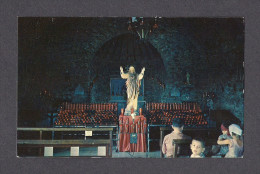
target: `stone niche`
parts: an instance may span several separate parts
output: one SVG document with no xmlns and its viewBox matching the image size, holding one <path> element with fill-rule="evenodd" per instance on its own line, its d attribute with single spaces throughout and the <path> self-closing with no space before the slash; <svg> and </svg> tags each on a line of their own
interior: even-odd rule
<svg viewBox="0 0 260 174">
<path fill-rule="evenodd" d="M 86 101 L 87 96 L 86 95 L 83 87 L 79 84 L 76 88 L 72 97 L 72 103 L 85 103 Z"/>
</svg>

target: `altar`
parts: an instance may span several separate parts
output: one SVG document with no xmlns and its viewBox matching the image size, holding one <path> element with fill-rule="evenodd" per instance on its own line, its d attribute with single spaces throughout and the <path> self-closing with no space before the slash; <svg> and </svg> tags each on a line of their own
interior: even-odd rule
<svg viewBox="0 0 260 174">
<path fill-rule="evenodd" d="M 146 137 L 147 127 L 147 123 L 146 116 L 145 118 L 143 114 L 142 116 L 142 109 L 140 108 L 139 112 L 139 116 L 135 116 L 134 121 L 132 117 L 133 116 L 125 116 L 124 113 L 124 109 L 121 109 L 121 114 L 119 118 L 119 139 L 118 146 L 119 152 L 146 152 Z"/>
</svg>

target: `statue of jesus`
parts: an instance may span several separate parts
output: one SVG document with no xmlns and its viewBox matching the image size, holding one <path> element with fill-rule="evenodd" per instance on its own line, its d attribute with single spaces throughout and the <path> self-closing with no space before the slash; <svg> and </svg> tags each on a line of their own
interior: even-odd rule
<svg viewBox="0 0 260 174">
<path fill-rule="evenodd" d="M 141 81 L 144 75 L 145 68 L 143 68 L 140 74 L 138 74 L 135 72 L 135 68 L 132 66 L 129 67 L 128 73 L 124 73 L 123 68 L 121 65 L 120 70 L 121 78 L 126 79 L 127 79 L 126 83 L 127 91 L 127 106 L 125 110 L 125 115 L 129 115 L 131 114 L 131 110 L 133 107 L 135 113 L 137 110 L 138 101 L 139 89 L 141 85 Z"/>
</svg>

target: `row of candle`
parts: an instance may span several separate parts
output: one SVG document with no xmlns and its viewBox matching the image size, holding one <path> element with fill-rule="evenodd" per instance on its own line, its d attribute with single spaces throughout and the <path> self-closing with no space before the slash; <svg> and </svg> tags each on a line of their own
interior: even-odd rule
<svg viewBox="0 0 260 174">
<path fill-rule="evenodd" d="M 96 104 L 78 103 L 71 103 L 65 102 L 65 104 L 64 102 L 60 108 L 60 110 L 66 110 L 66 111 L 70 110 L 77 111 L 94 110 L 101 111 L 99 110 L 113 111 L 117 111 L 117 103 L 104 103 L 100 104 L 94 103 Z"/>
<path fill-rule="evenodd" d="M 190 111 L 194 111 L 201 112 L 201 109 L 198 103 L 194 102 L 184 102 L 182 103 L 147 103 L 146 105 L 146 109 L 147 111 L 154 110 L 173 110 Z"/>
<path fill-rule="evenodd" d="M 202 116 L 204 115 L 189 115 L 183 116 L 185 115 L 177 116 L 171 116 L 173 117 L 167 116 L 158 115 L 156 116 L 150 117 L 149 122 L 149 124 L 161 125 L 159 124 L 171 125 L 175 118 L 179 118 L 183 120 L 185 125 L 207 125 L 208 123 L 204 117 Z"/>
<path fill-rule="evenodd" d="M 71 116 L 62 116 L 58 117 L 58 120 L 73 120 L 78 119 L 78 120 L 90 118 L 98 119 L 102 120 L 102 119 L 117 120 L 117 116 L 113 115 L 101 115 L 103 116 L 97 115 L 89 116 L 83 115 L 79 116 L 81 115 L 73 115 Z"/>
<path fill-rule="evenodd" d="M 68 127 L 72 126 L 70 127 L 79 126 L 88 126 L 92 125 L 90 126 L 96 125 L 103 126 L 101 125 L 108 126 L 115 125 L 110 123 L 104 122 L 102 122 L 93 124 L 92 122 L 87 122 L 87 121 L 83 123 L 73 123 L 67 122 L 65 123 L 55 122 L 55 126 L 60 126 L 64 127 L 68 126 Z"/>
<path fill-rule="evenodd" d="M 146 113 L 146 116 L 149 118 L 155 118 L 153 117 L 158 118 L 165 117 L 180 118 L 186 118 L 184 117 L 194 118 L 198 116 L 199 114 L 202 118 L 202 113 L 190 112 L 176 112 L 166 111 L 156 110 L 158 111 Z"/>
<path fill-rule="evenodd" d="M 159 120 L 161 121 L 155 120 L 151 120 L 150 119 L 149 124 L 158 125 L 171 125 L 173 121 L 173 119 L 168 119 L 170 120 Z M 194 120 L 185 120 L 184 123 L 184 125 L 207 125 L 208 123 L 207 121 L 203 120 L 198 120 L 200 121 Z"/>
<path fill-rule="evenodd" d="M 78 112 L 76 111 L 71 113 L 67 111 L 60 111 L 60 114 L 59 112 L 56 122 L 55 120 L 55 125 L 62 126 L 62 125 L 71 126 L 80 125 L 91 124 L 95 124 L 99 125 L 103 124 L 107 125 L 108 124 L 114 125 L 117 124 L 118 119 L 117 116 L 117 112 L 115 111 L 103 111 L 87 112 L 89 111 L 83 112 Z"/>
<path fill-rule="evenodd" d="M 116 123 L 116 121 L 115 120 L 107 119 L 98 119 L 92 118 L 86 117 L 88 118 L 80 119 L 60 119 L 55 121 L 55 125 L 60 125 L 58 126 L 67 125 L 78 125 L 93 124 L 98 125 L 102 124 L 106 124 L 115 125 Z"/>
<path fill-rule="evenodd" d="M 93 115 L 93 114 L 95 115 L 96 113 L 107 114 L 112 114 L 117 113 L 117 111 L 101 110 L 61 110 L 60 109 L 59 114 L 65 115 L 78 114 L 89 114 Z"/>
</svg>

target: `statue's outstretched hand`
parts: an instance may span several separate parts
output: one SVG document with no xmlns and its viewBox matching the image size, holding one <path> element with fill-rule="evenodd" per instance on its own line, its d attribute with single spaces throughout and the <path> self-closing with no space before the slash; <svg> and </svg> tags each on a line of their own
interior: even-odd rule
<svg viewBox="0 0 260 174">
<path fill-rule="evenodd" d="M 143 67 L 142 72 L 146 71 L 145 70 L 145 67 Z"/>
<path fill-rule="evenodd" d="M 120 67 L 120 71 L 122 72 L 123 71 L 123 67 L 121 65 Z"/>
</svg>

